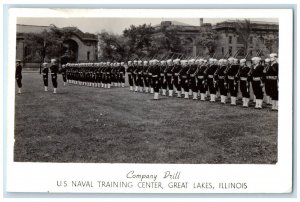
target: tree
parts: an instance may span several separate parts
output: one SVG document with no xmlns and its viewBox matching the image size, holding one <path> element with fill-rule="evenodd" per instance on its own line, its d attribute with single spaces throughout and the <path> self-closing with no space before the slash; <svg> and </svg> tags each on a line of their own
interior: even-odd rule
<svg viewBox="0 0 300 202">
<path fill-rule="evenodd" d="M 151 48 L 150 52 L 152 56 L 156 54 L 159 55 L 163 55 L 168 56 L 166 55 L 171 55 L 171 52 L 177 52 L 175 53 L 181 52 L 179 53 L 184 52 L 184 48 L 185 49 L 181 42 L 181 40 L 178 35 L 178 30 L 176 29 L 170 28 L 172 29 L 165 27 L 161 27 L 161 31 L 160 29 L 161 34 L 154 36 L 153 36 Z"/>
<path fill-rule="evenodd" d="M 123 36 L 122 36 L 111 34 L 105 31 L 102 31 L 99 35 L 101 56 L 100 56 L 99 60 L 104 61 L 124 61 L 128 59 L 129 47 L 129 41 Z"/>
<path fill-rule="evenodd" d="M 274 37 L 276 38 L 269 38 L 265 39 L 265 45 L 269 52 L 270 53 L 276 52 L 277 54 L 278 50 L 278 36 Z"/>
<path fill-rule="evenodd" d="M 217 44 L 218 37 L 218 33 L 210 27 L 202 30 L 199 36 L 196 40 L 196 44 L 199 46 L 201 46 L 207 49 L 210 56 L 213 56 L 216 51 L 218 43 Z"/>
<path fill-rule="evenodd" d="M 43 62 L 48 59 L 53 58 L 59 58 L 63 53 L 63 41 L 64 41 L 68 38 L 70 38 L 73 33 L 77 28 L 73 27 L 59 28 L 54 25 L 50 25 L 50 29 L 45 29 L 43 32 L 39 33 L 27 33 L 24 35 L 25 39 L 25 45 L 27 50 L 27 54 L 25 56 L 25 60 L 35 62 Z"/>
<path fill-rule="evenodd" d="M 248 53 L 249 44 L 250 40 L 250 36 L 252 33 L 252 27 L 251 23 L 249 19 L 245 19 L 244 21 L 236 20 L 236 22 L 234 24 L 235 32 L 237 33 L 241 40 L 244 46 L 245 53 Z"/>
<path fill-rule="evenodd" d="M 123 32 L 123 36 L 127 39 L 129 48 L 129 52 L 133 55 L 139 58 L 146 57 L 148 57 L 148 55 L 151 49 L 152 43 L 152 36 L 155 32 L 154 28 L 150 25 L 143 24 L 138 26 L 131 25 L 130 28 L 124 30 Z"/>
</svg>

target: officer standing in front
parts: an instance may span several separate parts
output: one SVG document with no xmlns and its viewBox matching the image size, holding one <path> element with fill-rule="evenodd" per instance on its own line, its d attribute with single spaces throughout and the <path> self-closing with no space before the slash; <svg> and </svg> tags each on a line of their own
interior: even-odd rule
<svg viewBox="0 0 300 202">
<path fill-rule="evenodd" d="M 18 94 L 21 94 L 22 84 L 22 71 L 21 60 L 16 60 L 16 73 L 15 77 L 17 82 L 18 88 Z"/>
<path fill-rule="evenodd" d="M 42 65 L 42 71 L 43 79 L 44 87 L 44 91 L 46 91 L 47 93 L 48 89 L 48 71 L 49 73 L 48 67 L 48 63 L 44 62 Z"/>
<path fill-rule="evenodd" d="M 53 93 L 56 94 L 57 92 L 57 75 L 59 68 L 57 64 L 56 59 L 51 59 L 50 69 L 51 73 L 51 77 L 54 90 Z"/>
</svg>

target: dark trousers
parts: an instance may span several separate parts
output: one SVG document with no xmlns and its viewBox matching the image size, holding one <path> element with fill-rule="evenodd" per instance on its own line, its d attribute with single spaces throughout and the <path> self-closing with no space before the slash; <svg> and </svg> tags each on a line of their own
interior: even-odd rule
<svg viewBox="0 0 300 202">
<path fill-rule="evenodd" d="M 131 74 L 128 74 L 128 81 L 130 86 L 133 86 L 133 78 Z"/>
<path fill-rule="evenodd" d="M 263 93 L 261 85 L 261 82 L 259 81 L 252 81 L 252 86 L 254 94 L 256 97 L 256 99 L 263 99 Z"/>
<path fill-rule="evenodd" d="M 161 86 L 160 85 L 160 81 L 158 77 L 154 77 L 152 80 L 153 84 L 154 92 L 158 93 Z"/>
<path fill-rule="evenodd" d="M 186 78 L 182 77 L 181 80 L 181 85 L 185 92 L 188 92 L 189 90 L 189 83 L 188 78 Z"/>
<path fill-rule="evenodd" d="M 214 80 L 213 78 L 208 78 L 207 80 L 208 88 L 210 92 L 210 94 L 216 94 L 216 90 Z"/>
<path fill-rule="evenodd" d="M 247 81 L 240 80 L 240 90 L 242 94 L 242 97 L 249 98 L 250 98 L 249 87 L 249 82 Z"/>
<path fill-rule="evenodd" d="M 219 79 L 218 84 L 219 84 L 218 87 L 221 95 L 226 96 L 227 96 L 227 91 L 228 93 L 227 89 L 227 86 L 225 84 L 225 80 L 223 79 Z"/>
<path fill-rule="evenodd" d="M 138 86 L 137 81 L 137 75 L 135 74 L 133 74 L 133 77 L 134 85 Z"/>
<path fill-rule="evenodd" d="M 181 91 L 181 86 L 177 75 L 176 77 L 175 75 L 174 80 L 173 82 L 175 87 L 177 91 Z"/>
<path fill-rule="evenodd" d="M 161 88 L 163 89 L 167 89 L 167 81 L 163 78 L 165 77 L 162 77 L 160 78 L 161 82 Z"/>
<path fill-rule="evenodd" d="M 142 76 L 141 74 L 138 74 L 137 79 L 137 84 L 135 85 L 142 87 L 144 86 Z"/>
<path fill-rule="evenodd" d="M 206 93 L 207 89 L 207 87 L 206 83 L 204 79 L 198 79 L 197 83 L 197 87 L 201 94 L 202 93 Z"/>
<path fill-rule="evenodd" d="M 144 75 L 143 78 L 144 83 L 145 87 L 149 87 L 149 79 L 148 75 Z"/>
<path fill-rule="evenodd" d="M 228 80 L 228 84 L 230 95 L 233 97 L 237 97 L 238 88 L 237 87 L 237 82 L 236 84 L 235 80 L 231 79 L 233 80 Z"/>
<path fill-rule="evenodd" d="M 277 80 L 269 80 L 269 89 L 270 87 L 269 92 L 271 94 L 269 94 L 273 101 L 274 100 L 278 100 L 278 85 Z"/>
<path fill-rule="evenodd" d="M 51 73 L 51 77 L 53 86 L 55 88 L 57 88 L 57 74 L 55 73 Z"/>
<path fill-rule="evenodd" d="M 171 76 L 167 76 L 166 79 L 167 86 L 169 90 L 173 90 L 173 86 L 172 77 Z"/>
<path fill-rule="evenodd" d="M 154 88 L 154 86 L 152 76 L 148 76 L 149 86 L 149 87 Z"/>
<path fill-rule="evenodd" d="M 190 88 L 191 88 L 193 92 L 198 92 L 197 83 L 196 82 L 196 78 L 195 77 L 191 77 L 190 80 Z"/>
<path fill-rule="evenodd" d="M 48 87 L 48 75 L 43 75 L 43 78 L 44 86 Z"/>
<path fill-rule="evenodd" d="M 18 77 L 17 79 L 16 77 L 16 81 L 19 88 L 22 88 L 22 77 Z"/>
<path fill-rule="evenodd" d="M 64 73 L 62 73 L 62 77 L 64 82 L 68 81 L 67 80 L 66 74 Z"/>
<path fill-rule="evenodd" d="M 119 82 L 121 83 L 125 83 L 125 78 L 123 74 L 120 74 L 119 77 Z"/>
</svg>

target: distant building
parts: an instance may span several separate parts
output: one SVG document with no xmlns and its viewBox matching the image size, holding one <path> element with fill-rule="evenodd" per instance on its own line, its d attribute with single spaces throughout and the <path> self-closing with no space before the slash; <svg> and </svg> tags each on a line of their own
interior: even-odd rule
<svg viewBox="0 0 300 202">
<path fill-rule="evenodd" d="M 265 22 L 255 21 L 251 21 L 251 33 L 249 38 L 248 49 L 248 56 L 250 57 L 255 56 L 261 50 L 262 55 L 266 55 L 272 52 L 278 52 L 278 41 L 279 25 L 276 23 Z M 215 24 L 212 28 L 217 31 L 219 36 L 218 42 L 217 55 L 223 55 L 228 52 L 230 56 L 236 53 L 238 57 L 242 57 L 247 54 L 244 48 L 243 41 L 241 37 L 235 31 L 235 27 L 234 25 L 235 21 L 226 21 Z"/>
<path fill-rule="evenodd" d="M 97 39 L 96 35 L 88 33 L 84 33 L 77 28 L 67 40 L 63 41 L 63 47 L 65 51 L 72 52 L 73 56 L 72 58 L 72 62 L 87 61 L 93 61 L 97 60 Z M 17 24 L 17 40 L 16 55 L 17 59 L 22 60 L 25 67 L 35 66 L 36 61 L 30 61 L 26 60 L 26 55 L 30 54 L 29 50 L 27 49 L 24 34 L 31 33 L 41 33 L 45 30 L 49 30 L 50 28 L 49 26 L 45 26 L 25 25 Z"/>
<path fill-rule="evenodd" d="M 231 56 L 238 52 L 237 57 L 243 57 L 248 53 L 244 50 L 244 46 L 241 38 L 235 31 L 234 23 L 237 21 L 225 21 L 218 23 L 214 25 L 208 23 L 204 23 L 203 18 L 199 18 L 199 26 L 190 25 L 176 21 L 162 21 L 160 25 L 155 26 L 156 32 L 153 36 L 158 36 L 164 34 L 161 32 L 162 28 L 169 29 L 174 29 L 181 40 L 183 45 L 186 47 L 188 52 L 185 54 L 194 56 L 199 55 L 203 55 L 207 50 L 201 46 L 197 45 L 197 41 L 201 33 L 206 29 L 212 29 L 216 31 L 218 35 L 217 46 L 215 56 L 220 58 L 228 52 L 227 56 Z M 252 29 L 251 34 L 249 38 L 249 44 L 248 48 L 249 52 L 248 57 L 255 56 L 260 49 L 263 56 L 270 53 L 271 52 L 278 52 L 278 37 L 279 27 L 278 23 L 251 21 L 251 25 Z"/>
</svg>

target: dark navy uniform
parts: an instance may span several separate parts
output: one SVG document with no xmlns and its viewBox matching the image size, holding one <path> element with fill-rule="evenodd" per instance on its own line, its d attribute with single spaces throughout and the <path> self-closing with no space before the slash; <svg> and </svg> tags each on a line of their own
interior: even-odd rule
<svg viewBox="0 0 300 202">
<path fill-rule="evenodd" d="M 128 61 L 128 67 L 126 71 L 127 71 L 129 86 L 130 84 L 130 90 L 133 91 L 134 80 L 133 79 L 133 67 L 131 61 Z"/>
<path fill-rule="evenodd" d="M 210 101 L 215 102 L 216 86 L 214 75 L 216 70 L 217 70 L 218 66 L 214 64 L 211 64 L 208 68 L 206 73 L 207 75 L 207 80 L 208 88 L 210 93 L 210 97 L 211 97 Z"/>
<path fill-rule="evenodd" d="M 181 98 L 181 85 L 179 81 L 179 73 L 181 69 L 181 65 L 179 64 L 174 64 L 173 75 L 173 82 L 177 92 L 179 98 L 180 96 Z"/>
<path fill-rule="evenodd" d="M 221 103 L 225 104 L 226 103 L 226 99 L 228 91 L 227 84 L 227 78 L 225 74 L 225 70 L 226 70 L 228 66 L 224 64 L 221 64 L 219 68 L 218 73 L 217 72 L 216 78 L 218 81 L 218 86 L 221 97 Z"/>
<path fill-rule="evenodd" d="M 266 86 L 264 86 L 269 88 L 269 94 L 272 100 L 278 100 L 278 63 L 276 62 L 272 64 L 271 63 L 270 67 L 266 73 L 265 75 L 266 77 Z"/>
<path fill-rule="evenodd" d="M 47 91 L 48 83 L 48 76 L 49 70 L 46 62 L 45 64 L 44 62 L 42 72 L 43 77 L 43 81 L 45 89 L 45 91 Z"/>
<path fill-rule="evenodd" d="M 17 60 L 16 63 L 16 71 L 15 76 L 18 88 L 18 92 L 19 94 L 21 93 L 22 83 L 22 67 L 19 60 Z"/>
<path fill-rule="evenodd" d="M 206 92 L 208 89 L 204 71 L 207 69 L 207 65 L 205 64 L 200 64 L 199 70 L 196 76 L 197 78 L 197 87 L 199 92 L 200 90 L 200 97 L 202 101 L 205 101 Z"/>
<path fill-rule="evenodd" d="M 57 82 L 57 75 L 59 68 L 57 64 L 53 63 L 52 62 L 50 67 L 51 75 L 52 82 L 54 89 L 56 89 L 58 85 Z M 56 93 L 56 90 L 53 92 Z"/>
<path fill-rule="evenodd" d="M 263 71 L 264 67 L 261 64 L 257 63 L 255 64 L 254 64 L 252 68 L 249 76 L 251 76 L 251 81 L 254 94 L 256 98 L 256 104 L 255 108 L 262 108 L 262 102 L 263 96 L 262 83 Z M 256 57 L 252 60 L 260 62 L 259 61 L 261 60 Z"/>
<path fill-rule="evenodd" d="M 170 62 L 172 61 L 168 61 L 168 65 L 165 71 L 166 71 L 166 79 L 167 87 L 169 91 L 169 96 L 172 97 L 173 95 L 173 75 L 174 65 Z"/>
</svg>

